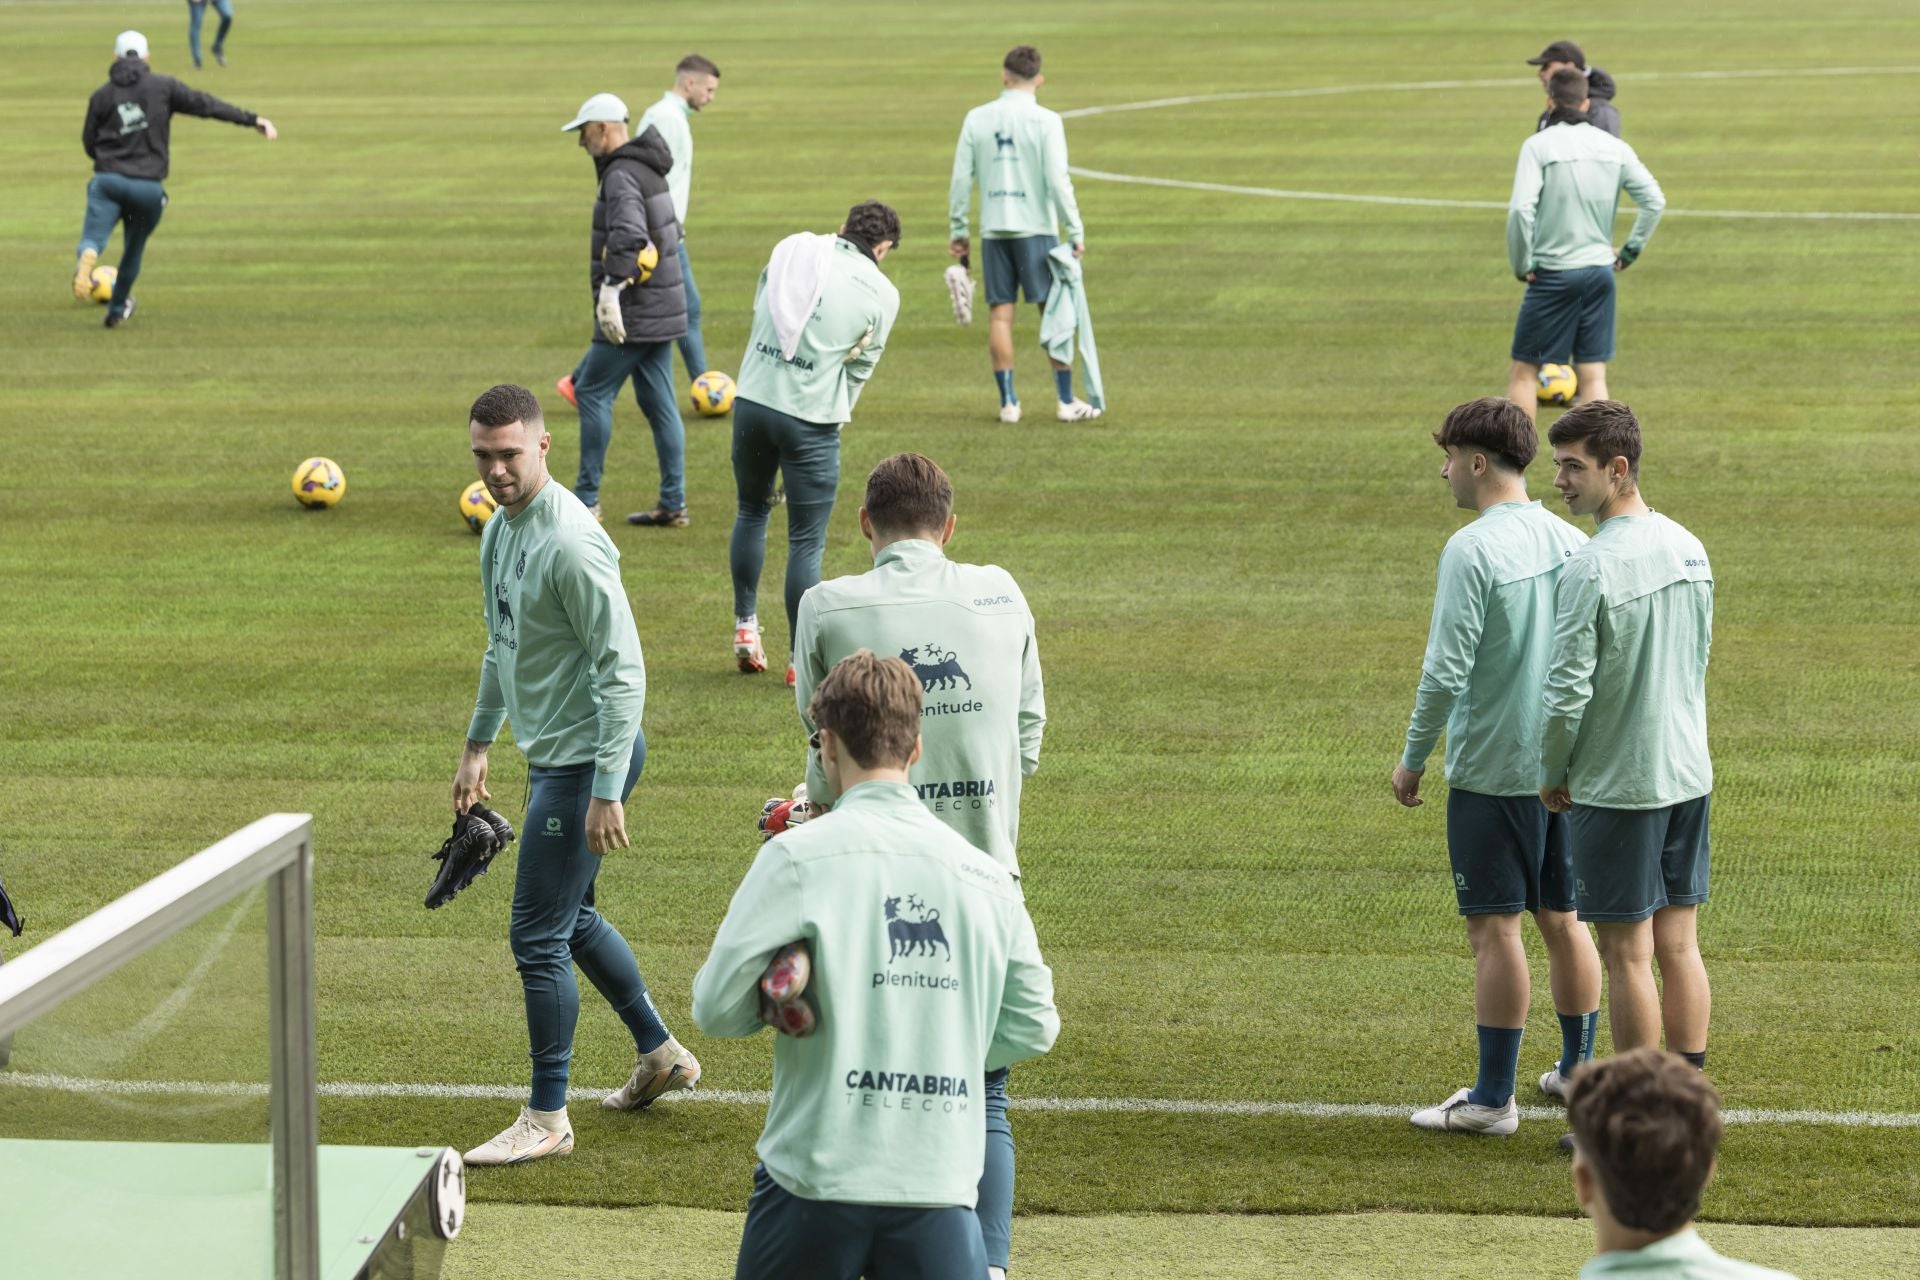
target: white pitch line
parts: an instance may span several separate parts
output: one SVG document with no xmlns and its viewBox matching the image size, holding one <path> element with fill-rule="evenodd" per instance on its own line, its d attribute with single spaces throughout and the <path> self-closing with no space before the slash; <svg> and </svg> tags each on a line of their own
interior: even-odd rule
<svg viewBox="0 0 1920 1280">
<path fill-rule="evenodd" d="M 1440 80 L 1410 83 L 1342 85 L 1182 96 L 1074 109 L 1060 113 L 1064 119 L 1230 101 L 1293 99 L 1361 93 L 1419 91 L 1472 88 L 1509 88 L 1537 83 L 1531 78 Z M 1485 210 L 1506 210 L 1505 202 L 1356 194 L 1257 187 L 1122 174 L 1070 166 L 1070 174 L 1092 180 L 1267 198 L 1380 205 Z M 1920 74 L 1920 66 L 1893 66 L 1662 72 L 1641 73 L 1632 77 L 1636 81 L 1720 80 Z M 1664 216 L 1757 220 L 1895 222 L 1920 221 L 1920 212 L 1700 210 L 1669 208 Z"/>
<path fill-rule="evenodd" d="M 1247 1116 L 1265 1117 L 1404 1119 L 1416 1107 L 1391 1104 L 1129 1098 L 1076 1098 L 1017 1096 L 1009 1100 L 1012 1109 L 1041 1112 Z M 142 1081 L 102 1080 L 54 1073 L 0 1072 L 0 1084 L 73 1092 L 118 1095 L 188 1095 L 230 1097 L 266 1097 L 271 1089 L 265 1082 Z M 357 1099 L 524 1100 L 525 1087 L 475 1084 L 334 1082 L 317 1086 L 320 1097 Z M 1732 1108 L 1722 1114 L 1726 1123 L 1867 1128 L 1920 1128 L 1920 1114 L 1890 1112 L 1785 1110 Z M 660 1102 L 678 1106 L 696 1103 L 765 1106 L 771 1100 L 768 1091 L 700 1090 L 664 1095 Z M 1563 1108 L 1522 1107 L 1522 1117 L 1541 1120 L 1565 1117 Z M 570 1101 L 598 1101 L 607 1091 L 574 1087 L 567 1092 Z"/>
</svg>

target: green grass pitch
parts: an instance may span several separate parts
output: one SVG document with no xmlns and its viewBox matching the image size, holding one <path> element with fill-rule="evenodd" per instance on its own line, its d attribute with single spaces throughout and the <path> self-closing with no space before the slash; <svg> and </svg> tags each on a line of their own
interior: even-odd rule
<svg viewBox="0 0 1920 1280">
<path fill-rule="evenodd" d="M 902 212 L 900 327 L 847 435 L 826 573 L 865 566 L 853 514 L 867 467 L 903 447 L 939 458 L 958 485 L 957 557 L 1010 567 L 1038 615 L 1052 721 L 1023 815 L 1022 864 L 1065 1021 L 1057 1050 L 1014 1074 L 1015 1096 L 1427 1106 L 1472 1078 L 1470 964 L 1446 876 L 1440 804 L 1401 812 L 1386 786 L 1411 704 L 1439 547 L 1456 526 L 1428 433 L 1453 403 L 1501 390 L 1515 305 L 1498 210 L 1355 204 L 1079 180 L 1110 415 L 1093 428 L 1054 424 L 1030 315 L 1018 331 L 1025 424 L 997 425 L 982 328 L 956 328 L 944 297 L 946 181 L 960 115 L 995 92 L 998 57 L 1020 40 L 1046 52 L 1046 104 L 1065 111 L 1179 96 L 1384 85 L 1289 99 L 1255 96 L 1069 119 L 1074 163 L 1109 173 L 1279 190 L 1501 202 L 1540 97 L 1523 59 L 1568 34 L 1618 77 L 1625 129 L 1676 209 L 1622 285 L 1613 389 L 1647 425 L 1646 495 L 1704 539 L 1720 573 L 1709 711 L 1716 767 L 1714 896 L 1701 927 L 1715 998 L 1711 1070 L 1732 1108 L 1920 1114 L 1920 627 L 1915 262 L 1920 222 L 1690 216 L 1696 211 L 1913 213 L 1920 181 L 1902 125 L 1920 106 L 1920 14 L 1895 0 L 1616 5 L 1570 22 L 1489 3 L 1078 3 L 962 6 L 249 3 L 223 69 L 191 70 L 179 6 L 0 4 L 10 65 L 0 92 L 0 366 L 5 369 L 0 529 L 0 866 L 39 938 L 266 811 L 316 814 L 321 1074 L 326 1082 L 521 1085 L 528 1075 L 517 981 L 505 943 L 509 877 L 496 872 L 442 912 L 421 910 L 480 655 L 475 541 L 459 520 L 466 404 L 490 383 L 521 381 L 547 403 L 563 483 L 578 459 L 571 415 L 550 389 L 587 341 L 588 164 L 558 127 L 590 92 L 619 91 L 637 113 L 695 47 L 723 66 L 720 99 L 700 118 L 690 238 L 713 364 L 736 368 L 756 274 L 779 236 L 832 228 L 853 200 L 876 196 Z M 688 420 L 689 530 L 615 530 L 649 665 L 649 766 L 628 813 L 637 847 L 607 860 L 599 891 L 712 1089 L 765 1089 L 769 1045 L 707 1041 L 686 1016 L 689 983 L 753 845 L 758 804 L 798 780 L 802 744 L 787 691 L 731 670 L 725 545 L 733 507 L 726 422 Z M 1027 1112 L 1018 1116 L 1023 1214 L 1571 1213 L 1556 1121 L 1532 1118 L 1506 1143 L 1436 1140 L 1393 1116 Z M 157 67 L 275 119 L 277 144 L 215 122 L 177 121 L 170 209 L 149 250 L 135 320 L 114 334 L 66 291 L 87 171 L 77 132 L 123 27 L 146 30 Z M 479 1203 L 737 1210 L 746 1199 L 758 1108 L 677 1103 L 631 1118 L 576 1105 L 581 1147 L 570 1159 L 473 1179 Z M 1722 1224 L 1920 1227 L 1920 1126 L 1736 1124 L 1705 1212 Z M 327 1099 L 326 1141 L 471 1145 L 511 1119 L 510 1101 Z M 39 1068 L 149 1078 L 256 1078 L 210 1033 Z M 619 407 L 604 499 L 612 515 L 652 504 L 653 450 L 630 398 Z M 631 1066 L 616 1020 L 585 996 L 574 1083 L 612 1088 Z M 299 510 L 287 477 L 311 453 L 340 461 L 350 490 L 334 512 Z M 0 1133 L 83 1122 L 71 1097 L 0 1092 Z M 1541 969 L 1522 1064 L 1522 1103 L 1559 1045 Z M 1882 67 L 1882 73 L 1704 80 L 1675 73 Z M 525 778 L 503 746 L 492 791 L 517 822 Z M 776 618 L 784 534 L 776 517 L 761 612 Z M 100 1109 L 92 1120 L 139 1129 L 139 1109 Z"/>
</svg>

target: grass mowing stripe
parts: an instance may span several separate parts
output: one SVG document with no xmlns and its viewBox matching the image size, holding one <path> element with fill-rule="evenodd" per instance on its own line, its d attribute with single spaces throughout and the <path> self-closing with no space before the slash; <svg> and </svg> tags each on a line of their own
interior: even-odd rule
<svg viewBox="0 0 1920 1280">
<path fill-rule="evenodd" d="M 1130 1113 L 1180 1115 L 1279 1116 L 1314 1118 L 1405 1118 L 1414 1108 L 1413 1104 L 1302 1102 L 1129 1098 L 1015 1097 L 1009 1103 L 1017 1110 L 1069 1113 Z M 15 1073 L 0 1077 L 0 1083 L 68 1092 L 137 1095 L 266 1096 L 270 1086 L 257 1082 L 223 1082 L 95 1079 L 51 1073 Z M 334 1082 L 319 1085 L 319 1096 L 339 1098 L 415 1098 L 519 1100 L 525 1095 L 524 1087 L 470 1084 Z M 1729 1108 L 1722 1115 L 1728 1124 L 1820 1125 L 1887 1128 L 1920 1128 L 1920 1114 L 1861 1111 L 1832 1111 Z M 766 1106 L 771 1096 L 766 1090 L 698 1090 L 665 1095 L 661 1102 Z M 1522 1118 L 1543 1120 L 1564 1116 L 1563 1107 L 1521 1107 Z M 568 1090 L 569 1102 L 600 1101 L 606 1090 L 575 1087 Z"/>
</svg>

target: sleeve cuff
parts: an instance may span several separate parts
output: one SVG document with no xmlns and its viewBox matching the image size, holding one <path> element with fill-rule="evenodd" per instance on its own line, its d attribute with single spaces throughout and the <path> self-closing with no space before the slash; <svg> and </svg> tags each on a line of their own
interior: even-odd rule
<svg viewBox="0 0 1920 1280">
<path fill-rule="evenodd" d="M 625 769 L 616 775 L 596 769 L 592 790 L 593 798 L 608 802 L 621 802 L 625 781 Z"/>
<path fill-rule="evenodd" d="M 479 742 L 491 742 L 497 738 L 504 722 L 504 713 L 490 714 L 476 712 L 471 721 L 467 733 L 468 739 Z"/>
</svg>

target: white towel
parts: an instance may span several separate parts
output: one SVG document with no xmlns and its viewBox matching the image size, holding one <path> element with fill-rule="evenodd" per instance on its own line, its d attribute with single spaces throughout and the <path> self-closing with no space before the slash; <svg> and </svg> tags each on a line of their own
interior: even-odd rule
<svg viewBox="0 0 1920 1280">
<path fill-rule="evenodd" d="M 773 251 L 767 269 L 768 306 L 784 360 L 795 356 L 802 331 L 824 294 L 836 236 L 797 233 L 780 241 Z"/>
</svg>

